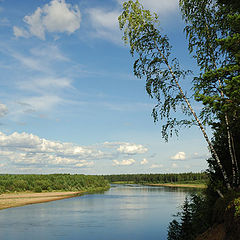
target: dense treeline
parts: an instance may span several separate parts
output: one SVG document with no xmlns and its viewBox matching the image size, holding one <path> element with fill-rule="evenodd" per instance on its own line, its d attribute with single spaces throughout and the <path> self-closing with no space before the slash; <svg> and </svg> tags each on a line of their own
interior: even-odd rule
<svg viewBox="0 0 240 240">
<path fill-rule="evenodd" d="M 105 175 L 104 178 L 110 182 L 122 182 L 120 181 L 127 182 L 133 182 L 137 184 L 152 183 L 182 183 L 180 182 L 188 183 L 195 182 L 204 183 L 207 181 L 208 177 L 206 173 L 195 173 L 189 172 L 191 173 L 182 173 L 174 174 L 176 173 L 158 174 L 129 174 L 109 175 Z"/>
<path fill-rule="evenodd" d="M 109 186 L 108 182 L 101 176 L 83 175 L 58 174 L 42 175 L 18 175 L 2 174 L 0 177 L 0 193 L 8 192 L 12 192 L 31 191 L 37 192 L 48 191 L 91 191 L 101 189 L 107 189 Z"/>
</svg>

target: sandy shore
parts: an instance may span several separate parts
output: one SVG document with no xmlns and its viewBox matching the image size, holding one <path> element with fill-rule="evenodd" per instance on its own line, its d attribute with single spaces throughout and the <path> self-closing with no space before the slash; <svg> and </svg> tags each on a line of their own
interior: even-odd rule
<svg viewBox="0 0 240 240">
<path fill-rule="evenodd" d="M 26 192 L 22 193 L 13 193 L 1 194 L 0 197 L 0 210 L 2 209 L 27 205 L 30 204 L 42 203 L 52 201 L 68 198 L 74 197 L 79 195 L 84 192 L 49 192 L 39 193 Z"/>
<path fill-rule="evenodd" d="M 206 188 L 206 185 L 202 184 L 179 184 L 165 183 L 167 184 L 163 183 L 165 184 L 146 184 L 149 186 L 160 186 L 173 187 L 177 187 L 192 188 Z"/>
</svg>

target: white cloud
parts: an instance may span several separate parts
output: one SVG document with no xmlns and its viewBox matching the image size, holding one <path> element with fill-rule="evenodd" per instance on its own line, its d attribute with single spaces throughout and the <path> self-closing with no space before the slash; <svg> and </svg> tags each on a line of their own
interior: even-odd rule
<svg viewBox="0 0 240 240">
<path fill-rule="evenodd" d="M 31 109 L 29 110 L 38 111 L 50 111 L 57 105 L 64 102 L 64 101 L 61 97 L 54 95 L 41 95 L 43 96 L 38 96 L 34 97 L 24 98 L 20 99 L 20 103 L 26 106 L 28 106 L 27 109 L 23 106 L 25 110 L 25 111 Z"/>
<path fill-rule="evenodd" d="M 141 165 L 145 165 L 148 164 L 148 161 L 145 157 L 140 163 Z"/>
<path fill-rule="evenodd" d="M 149 167 L 153 169 L 156 168 L 163 168 L 163 165 L 161 164 L 153 164 Z"/>
<path fill-rule="evenodd" d="M 126 166 L 133 165 L 136 161 L 133 159 L 129 159 L 120 161 L 116 160 L 113 160 L 115 166 L 119 166 L 118 165 L 122 166 Z"/>
<path fill-rule="evenodd" d="M 24 17 L 24 22 L 28 24 L 29 30 L 30 33 L 35 36 L 43 40 L 45 39 L 45 31 L 44 26 L 42 22 L 41 16 L 43 12 L 41 8 L 39 7 L 38 7 L 35 12 L 31 15 L 27 16 Z"/>
<path fill-rule="evenodd" d="M 41 78 L 31 79 L 27 81 L 23 81 L 18 84 L 19 89 L 25 90 L 29 90 L 32 92 L 43 93 L 43 95 L 46 91 L 50 92 L 54 92 L 57 90 L 69 88 L 73 87 L 71 85 L 72 80 L 68 78 L 60 78 L 48 77 L 45 77 Z"/>
<path fill-rule="evenodd" d="M 120 145 L 117 150 L 118 152 L 131 155 L 137 154 L 141 154 L 147 152 L 148 150 L 147 148 L 142 145 L 138 144 L 140 145 L 128 143 L 124 143 Z"/>
<path fill-rule="evenodd" d="M 88 147 L 79 146 L 72 143 L 63 143 L 44 139 L 32 134 L 24 133 L 26 132 L 20 133 L 15 132 L 9 135 L 0 132 L 0 154 L 4 160 L 8 159 L 13 163 L 18 164 L 35 165 L 60 166 L 83 167 L 95 165 L 92 159 L 101 159 L 104 154 L 99 150 Z"/>
<path fill-rule="evenodd" d="M 118 16 L 122 13 L 118 10 L 109 11 L 101 8 L 93 8 L 88 10 L 88 12 L 91 24 L 94 29 L 94 31 L 93 36 L 96 37 L 106 39 L 118 44 L 122 43 L 121 34 L 118 24 Z"/>
<path fill-rule="evenodd" d="M 12 167 L 10 168 L 19 167 L 30 167 L 33 169 L 37 168 L 42 170 L 50 168 L 53 169 L 64 168 L 75 169 L 83 167 L 93 167 L 96 160 L 102 161 L 106 160 L 113 161 L 115 166 L 129 166 L 136 163 L 135 159 L 131 158 L 127 159 L 121 159 L 125 155 L 120 156 L 116 148 L 111 149 L 111 151 L 106 151 L 105 144 L 101 144 L 90 146 L 83 146 L 72 143 L 47 140 L 36 135 L 23 132 L 21 133 L 15 132 L 9 135 L 2 132 L 0 132 L 0 162 Z M 114 160 L 116 156 L 120 159 L 118 160 Z"/>
<path fill-rule="evenodd" d="M 89 9 L 88 12 L 89 14 L 93 24 L 99 27 L 100 27 L 113 30 L 118 28 L 118 16 L 122 13 L 119 11 L 107 11 L 103 9 L 97 8 L 91 8 L 93 9 Z"/>
<path fill-rule="evenodd" d="M 148 150 L 146 147 L 140 144 L 131 143 L 125 142 L 105 142 L 103 143 L 104 147 L 116 149 L 116 150 L 118 153 L 131 155 L 140 154 L 146 153 Z"/>
<path fill-rule="evenodd" d="M 49 32 L 67 32 L 70 34 L 74 32 L 78 29 L 80 28 L 81 15 L 78 6 L 71 6 L 71 4 L 67 4 L 64 0 L 52 0 L 49 5 L 47 4 L 45 5 L 43 9 L 44 15 L 42 20 L 44 25 Z"/>
<path fill-rule="evenodd" d="M 0 117 L 3 117 L 8 113 L 8 109 L 6 105 L 1 103 L 0 104 Z"/>
<path fill-rule="evenodd" d="M 13 28 L 13 32 L 16 37 L 21 37 L 28 38 L 29 37 L 29 33 L 25 30 L 21 28 L 14 26 Z"/>
<path fill-rule="evenodd" d="M 12 52 L 12 57 L 13 57 L 17 60 L 24 66 L 31 70 L 43 72 L 49 73 L 50 71 L 49 64 L 44 63 L 41 59 L 35 57 L 29 56 L 25 56 L 20 54 L 16 52 L 14 52 L 13 54 Z M 49 63 L 48 59 L 45 59 L 46 62 Z"/>
<path fill-rule="evenodd" d="M 69 34 L 71 34 L 80 28 L 81 16 L 78 6 L 72 6 L 71 4 L 67 4 L 64 0 L 52 0 L 49 4 L 45 4 L 42 8 L 38 7 L 32 15 L 26 15 L 23 20 L 27 24 L 28 32 L 25 30 L 14 26 L 13 30 L 16 37 L 29 37 L 30 35 L 35 36 L 43 40 L 45 39 L 46 32 L 55 33 L 62 33 L 66 32 Z"/>
<path fill-rule="evenodd" d="M 186 153 L 184 152 L 179 152 L 170 158 L 173 160 L 185 160 L 186 158 Z"/>
<path fill-rule="evenodd" d="M 42 58 L 46 60 L 52 60 L 65 61 L 69 61 L 69 59 L 63 55 L 59 49 L 56 45 L 50 44 L 51 45 L 46 45 L 39 47 L 32 48 L 30 51 L 31 52 L 33 56 Z"/>
</svg>

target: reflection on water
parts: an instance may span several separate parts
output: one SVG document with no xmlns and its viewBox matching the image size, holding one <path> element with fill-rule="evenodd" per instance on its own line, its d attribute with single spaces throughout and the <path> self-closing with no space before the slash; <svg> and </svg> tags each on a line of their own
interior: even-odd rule
<svg viewBox="0 0 240 240">
<path fill-rule="evenodd" d="M 104 193 L 87 195 L 58 201 L 15 208 L 0 211 L 0 240 L 7 240 L 75 240 L 79 239 L 86 240 L 151 240 L 165 240 L 167 235 L 167 227 L 172 218 L 172 214 L 176 213 L 177 207 L 184 201 L 185 197 L 190 191 L 190 189 L 178 188 L 155 187 L 136 185 L 113 185 L 111 189 Z"/>
</svg>

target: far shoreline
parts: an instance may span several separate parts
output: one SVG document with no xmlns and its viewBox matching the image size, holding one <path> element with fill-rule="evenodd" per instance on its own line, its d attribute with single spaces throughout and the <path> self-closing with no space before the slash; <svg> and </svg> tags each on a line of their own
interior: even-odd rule
<svg viewBox="0 0 240 240">
<path fill-rule="evenodd" d="M 136 183 L 132 181 L 114 181 L 116 182 L 112 182 L 112 184 L 118 184 L 122 185 L 127 184 L 139 184 L 145 186 L 155 186 L 172 187 L 189 188 L 198 188 L 203 189 L 207 187 L 207 185 L 203 183 L 195 183 L 197 184 L 191 183 Z"/>
<path fill-rule="evenodd" d="M 171 187 L 175 187 L 190 188 L 199 188 L 203 189 L 207 187 L 205 184 L 182 184 L 166 183 L 160 183 L 156 184 L 146 184 L 144 185 L 151 186 L 158 186 Z"/>
</svg>

